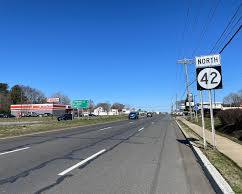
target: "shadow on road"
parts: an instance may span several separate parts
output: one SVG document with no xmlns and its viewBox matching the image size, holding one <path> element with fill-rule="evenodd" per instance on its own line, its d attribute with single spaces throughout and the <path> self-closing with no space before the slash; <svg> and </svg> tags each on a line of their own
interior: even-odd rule
<svg viewBox="0 0 242 194">
<path fill-rule="evenodd" d="M 178 142 L 189 146 L 191 144 L 188 142 L 193 142 L 200 141 L 198 139 L 194 138 L 189 138 L 185 139 L 177 139 Z"/>
</svg>

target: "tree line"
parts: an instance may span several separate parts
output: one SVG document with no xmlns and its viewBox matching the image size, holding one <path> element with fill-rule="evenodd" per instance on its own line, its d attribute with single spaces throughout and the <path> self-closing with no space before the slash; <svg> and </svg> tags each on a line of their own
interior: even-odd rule
<svg viewBox="0 0 242 194">
<path fill-rule="evenodd" d="M 238 107 L 242 105 L 242 90 L 241 90 L 237 92 L 233 92 L 224 97 L 223 102 L 223 103 L 225 106 Z"/>
<path fill-rule="evenodd" d="M 0 83 L 0 113 L 9 113 L 10 111 L 10 105 L 13 104 L 30 104 L 47 103 L 47 98 L 44 93 L 40 90 L 29 86 L 21 85 L 18 84 L 13 86 L 12 85 L 11 89 L 7 83 Z M 89 112 L 93 112 L 95 108 L 100 107 L 102 107 L 105 111 L 109 112 L 112 109 L 116 109 L 119 111 L 117 112 L 122 112 L 123 108 L 129 108 L 129 105 L 125 105 L 121 103 L 117 102 L 116 102 L 111 105 L 111 104 L 107 102 L 103 102 L 99 103 L 96 106 L 93 101 L 94 100 L 89 100 Z M 61 104 L 70 104 L 71 102 L 69 97 L 61 92 L 56 92 L 51 95 L 51 97 L 55 98 L 59 98 Z"/>
<path fill-rule="evenodd" d="M 18 84 L 13 86 L 12 85 L 11 89 L 7 83 L 0 83 L 0 113 L 8 113 L 10 110 L 10 105 L 13 104 L 32 104 L 45 103 L 47 102 L 47 98 L 44 93 L 40 90 L 29 86 L 21 85 Z M 68 96 L 60 92 L 55 92 L 51 97 L 59 98 L 60 99 L 60 103 L 66 104 L 70 104 L 70 100 Z"/>
</svg>

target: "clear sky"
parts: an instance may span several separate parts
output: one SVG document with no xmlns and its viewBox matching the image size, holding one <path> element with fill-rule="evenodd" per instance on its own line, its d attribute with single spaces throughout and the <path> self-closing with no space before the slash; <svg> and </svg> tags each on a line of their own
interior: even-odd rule
<svg viewBox="0 0 242 194">
<path fill-rule="evenodd" d="M 151 109 L 165 111 L 170 109 L 171 101 L 177 93 L 179 99 L 184 96 L 184 72 L 181 65 L 176 64 L 176 60 L 183 57 L 191 58 L 196 55 L 204 55 L 208 54 L 229 21 L 239 4 L 240 0 L 133 0 L 55 0 L 21 0 L 1 0 L 0 8 L 0 82 L 7 82 L 11 86 L 18 83 L 31 86 L 40 89 L 48 96 L 55 92 L 60 91 L 68 95 L 72 99 L 93 99 L 95 103 L 104 101 L 115 102 L 120 102 L 138 107 L 147 107 Z M 242 33 L 239 33 L 221 56 L 222 62 L 224 85 L 224 89 L 217 92 L 217 100 L 222 100 L 223 96 L 230 92 L 242 89 Z M 195 77 L 194 65 L 190 65 L 189 70 L 190 81 Z M 218 6 L 213 17 L 209 19 L 209 11 L 219 2 Z M 201 36 L 204 26 L 208 26 L 203 37 Z M 195 85 L 192 85 L 193 91 L 196 95 Z M 198 48 L 193 56 L 193 52 L 196 47 Z"/>
</svg>

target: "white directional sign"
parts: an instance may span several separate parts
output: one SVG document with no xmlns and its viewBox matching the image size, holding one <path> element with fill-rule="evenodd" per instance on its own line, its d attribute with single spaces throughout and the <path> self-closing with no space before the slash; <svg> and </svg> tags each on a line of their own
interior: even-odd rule
<svg viewBox="0 0 242 194">
<path fill-rule="evenodd" d="M 217 66 L 221 66 L 221 64 L 220 55 L 218 54 L 214 55 L 212 55 L 204 56 L 196 57 L 196 66 L 197 68 L 208 67 Z"/>
<path fill-rule="evenodd" d="M 210 56 L 206 56 L 196 57 L 196 63 L 197 83 L 197 90 L 202 90 L 221 89 L 222 87 L 222 80 L 220 55 L 208 55 Z"/>
</svg>

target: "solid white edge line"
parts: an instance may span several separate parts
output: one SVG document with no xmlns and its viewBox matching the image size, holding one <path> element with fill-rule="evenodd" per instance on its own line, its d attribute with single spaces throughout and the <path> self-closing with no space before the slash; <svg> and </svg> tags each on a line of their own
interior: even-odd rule
<svg viewBox="0 0 242 194">
<path fill-rule="evenodd" d="M 103 130 L 113 128 L 111 127 L 105 127 L 107 128 L 98 129 L 102 131 Z"/>
<path fill-rule="evenodd" d="M 14 150 L 8 151 L 1 153 L 0 152 L 0 156 L 3 155 L 15 152 L 25 150 L 31 148 L 29 147 L 23 147 L 25 148 L 21 148 Z"/>
<path fill-rule="evenodd" d="M 138 130 L 139 131 L 141 131 L 145 128 L 143 127 Z"/>
<path fill-rule="evenodd" d="M 76 164 L 69 168 L 58 174 L 60 176 L 62 176 L 66 174 L 76 168 L 83 165 L 89 161 L 95 158 L 99 155 L 100 155 L 106 151 L 106 149 L 104 149 L 96 153 L 82 161 Z"/>
</svg>

